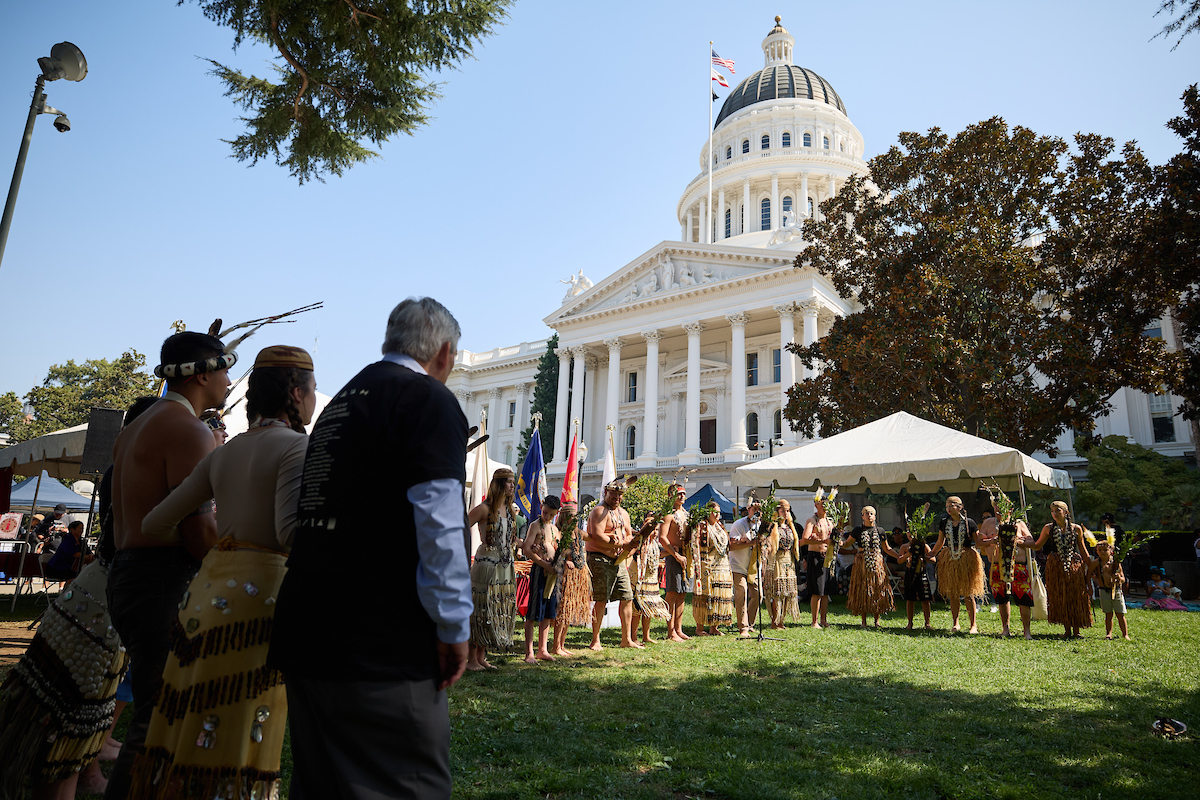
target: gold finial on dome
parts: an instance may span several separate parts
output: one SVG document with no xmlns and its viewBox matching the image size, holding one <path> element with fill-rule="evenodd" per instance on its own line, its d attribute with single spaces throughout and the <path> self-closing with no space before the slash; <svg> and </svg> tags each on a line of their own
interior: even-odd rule
<svg viewBox="0 0 1200 800">
<path fill-rule="evenodd" d="M 771 34 L 780 33 L 787 33 L 786 29 L 783 28 L 781 24 L 781 16 L 776 15 L 775 20 L 775 27 L 772 29 Z"/>
<path fill-rule="evenodd" d="M 776 14 L 775 21 L 778 26 L 781 22 L 781 16 L 777 15 Z"/>
</svg>

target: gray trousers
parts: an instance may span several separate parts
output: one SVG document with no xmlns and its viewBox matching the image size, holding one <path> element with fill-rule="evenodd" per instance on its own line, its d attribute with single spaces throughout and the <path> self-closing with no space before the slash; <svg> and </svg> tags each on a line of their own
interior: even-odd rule
<svg viewBox="0 0 1200 800">
<path fill-rule="evenodd" d="M 318 680 L 285 673 L 294 768 L 290 788 L 291 800 L 382 800 L 386 798 L 451 798 L 449 758 L 450 729 L 446 693 L 436 691 L 436 681 L 358 681 Z"/>
</svg>

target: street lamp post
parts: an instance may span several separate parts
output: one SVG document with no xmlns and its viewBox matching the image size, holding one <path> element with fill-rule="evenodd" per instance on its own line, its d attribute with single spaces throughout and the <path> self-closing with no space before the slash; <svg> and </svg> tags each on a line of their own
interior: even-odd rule
<svg viewBox="0 0 1200 800">
<path fill-rule="evenodd" d="M 53 46 L 50 56 L 37 59 L 42 72 L 37 78 L 29 113 L 12 180 L 0 224 L 0 264 L 2 262 L 26 159 L 34 128 L 35 119 L 42 113 L 56 115 L 55 128 L 61 132 L 70 131 L 70 122 L 66 115 L 46 104 L 46 96 L 43 92 L 45 82 L 61 79 L 79 81 L 86 77 L 87 71 L 86 59 L 78 47 L 68 42 L 63 42 Z"/>
<path fill-rule="evenodd" d="M 579 458 L 577 487 L 577 500 L 580 501 L 580 506 L 582 506 L 582 478 L 584 465 L 586 464 L 588 449 L 585 443 L 581 440 L 579 444 L 577 453 Z"/>
</svg>

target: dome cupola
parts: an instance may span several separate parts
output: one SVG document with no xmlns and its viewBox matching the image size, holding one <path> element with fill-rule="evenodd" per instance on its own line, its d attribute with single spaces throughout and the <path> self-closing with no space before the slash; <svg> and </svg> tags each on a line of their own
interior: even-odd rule
<svg viewBox="0 0 1200 800">
<path fill-rule="evenodd" d="M 762 45 L 766 68 L 778 65 L 792 65 L 795 39 L 781 26 L 781 16 L 775 16 L 775 26 L 763 41 Z"/>
</svg>

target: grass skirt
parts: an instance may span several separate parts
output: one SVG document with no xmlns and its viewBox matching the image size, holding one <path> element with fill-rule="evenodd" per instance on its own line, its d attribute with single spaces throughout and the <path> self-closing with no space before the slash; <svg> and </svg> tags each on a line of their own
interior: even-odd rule
<svg viewBox="0 0 1200 800">
<path fill-rule="evenodd" d="M 799 619 L 800 612 L 798 600 L 798 588 L 795 567 L 791 559 L 789 551 L 779 558 L 769 560 L 764 566 L 764 585 L 766 600 L 776 602 L 776 610 L 773 622 L 780 625 L 786 616 L 790 616 L 794 619 Z"/>
<path fill-rule="evenodd" d="M 661 595 L 659 580 L 659 569 L 661 558 L 657 536 L 648 538 L 637 554 L 636 559 L 630 569 L 630 576 L 634 592 L 633 606 L 634 614 L 662 620 L 670 619 L 670 612 Z"/>
<path fill-rule="evenodd" d="M 699 624 L 706 629 L 731 623 L 733 612 L 733 582 L 728 557 L 724 555 L 714 556 L 703 573 L 701 583 L 704 590 L 703 599 L 703 620 Z"/>
<path fill-rule="evenodd" d="M 18 664 L 9 673 L 0 692 L 0 798 L 23 798 L 26 775 L 37 785 L 63 780 L 95 760 L 112 724 L 115 692 L 126 666 L 126 656 L 108 617 L 106 595 L 108 569 L 94 561 L 61 593 L 43 617 L 40 628 Z"/>
<path fill-rule="evenodd" d="M 964 548 L 961 552 L 960 558 L 956 560 L 952 558 L 951 552 L 947 546 L 939 554 L 937 560 L 937 591 L 947 601 L 963 597 L 979 597 L 985 595 L 984 575 L 981 556 L 975 548 Z"/>
<path fill-rule="evenodd" d="M 1064 572 L 1062 559 L 1058 553 L 1051 553 L 1047 556 L 1044 576 L 1046 585 L 1048 620 L 1050 624 L 1063 625 L 1073 628 L 1086 628 L 1092 625 L 1090 593 L 1085 569 L 1081 559 L 1072 559 L 1069 571 Z"/>
<path fill-rule="evenodd" d="M 564 621 L 570 626 L 590 627 L 592 623 L 592 592 L 590 571 L 585 564 L 582 568 L 572 569 L 568 566 L 557 580 L 562 592 L 555 621 Z"/>
<path fill-rule="evenodd" d="M 278 590 L 286 571 L 286 555 L 261 549 L 238 549 L 235 541 L 227 538 L 206 555 L 184 598 L 171 632 L 170 647 L 143 753 L 134 760 L 132 798 L 278 797 L 280 761 L 287 716 L 287 700 L 281 672 L 265 667 Z"/>
<path fill-rule="evenodd" d="M 847 601 L 847 608 L 851 614 L 862 616 L 871 616 L 889 612 L 894 609 L 894 601 L 889 579 L 889 575 L 881 553 L 876 555 L 874 570 L 868 570 L 863 551 L 859 550 L 854 562 Z"/>
<path fill-rule="evenodd" d="M 494 651 L 506 651 L 512 646 L 516 611 L 516 576 L 514 563 L 510 560 L 502 561 L 499 549 L 480 546 L 471 569 L 472 596 L 474 607 L 470 620 L 470 645 Z"/>
</svg>

